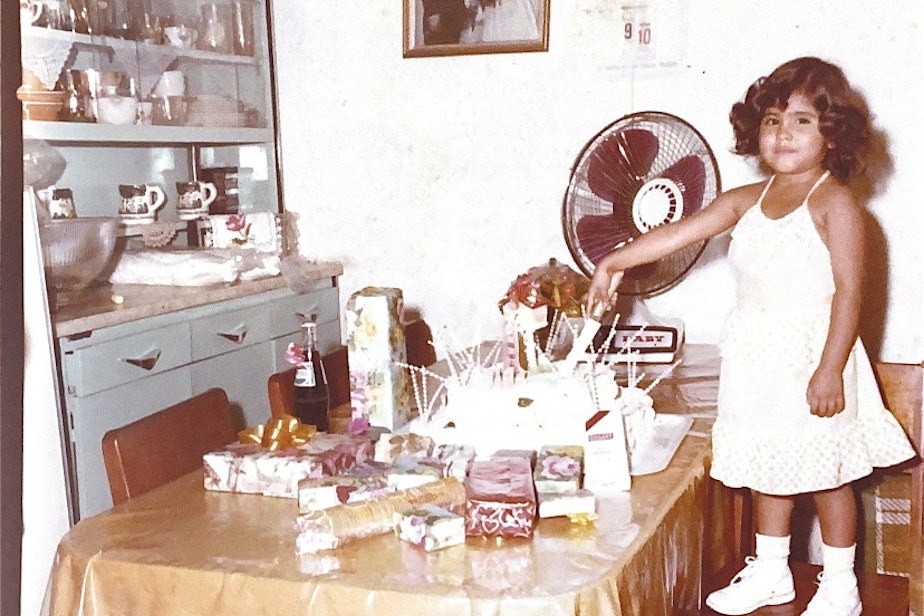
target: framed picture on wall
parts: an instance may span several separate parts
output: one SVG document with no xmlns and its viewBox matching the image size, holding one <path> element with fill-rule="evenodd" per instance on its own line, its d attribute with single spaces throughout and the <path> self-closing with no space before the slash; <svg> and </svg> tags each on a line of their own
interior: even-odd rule
<svg viewBox="0 0 924 616">
<path fill-rule="evenodd" d="M 548 46 L 549 10 L 550 0 L 404 0 L 404 57 L 446 56 L 451 55 L 547 51 Z"/>
</svg>

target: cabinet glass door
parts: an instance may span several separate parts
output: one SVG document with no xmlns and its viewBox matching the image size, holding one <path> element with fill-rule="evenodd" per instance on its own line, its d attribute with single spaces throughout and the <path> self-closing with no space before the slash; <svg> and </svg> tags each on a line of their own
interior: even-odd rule
<svg viewBox="0 0 924 616">
<path fill-rule="evenodd" d="M 158 221 L 178 221 L 175 206 L 182 181 L 234 178 L 234 198 L 220 200 L 220 213 L 281 210 L 278 188 L 267 8 L 264 0 L 221 0 L 214 2 L 179 0 L 23 0 L 21 14 L 23 21 L 23 85 L 17 92 L 24 105 L 23 131 L 26 151 L 45 140 L 65 158 L 67 166 L 54 185 L 71 189 L 77 216 L 116 216 L 119 205 L 119 184 L 159 184 L 169 200 L 158 213 Z"/>
</svg>

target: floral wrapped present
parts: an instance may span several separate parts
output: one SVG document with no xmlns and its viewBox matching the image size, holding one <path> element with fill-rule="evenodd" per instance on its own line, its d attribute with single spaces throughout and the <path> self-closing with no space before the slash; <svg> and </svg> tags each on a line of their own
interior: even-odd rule
<svg viewBox="0 0 924 616">
<path fill-rule="evenodd" d="M 238 437 L 240 441 L 203 455 L 204 487 L 210 490 L 257 494 L 297 499 L 299 482 L 306 478 L 318 478 L 344 472 L 370 460 L 374 450 L 372 439 L 360 436 L 314 434 L 312 427 L 301 424 L 294 418 L 276 420 L 241 432 Z"/>
<path fill-rule="evenodd" d="M 382 433 L 375 444 L 375 460 L 379 462 L 392 463 L 400 456 L 407 455 L 418 457 L 429 457 L 434 451 L 434 440 L 430 437 L 412 433 L 406 434 L 400 434 Z"/>
<path fill-rule="evenodd" d="M 333 507 L 342 504 L 377 499 L 395 490 L 388 486 L 386 475 L 387 469 L 384 465 L 374 464 L 361 466 L 338 475 L 321 477 L 308 477 L 301 480 L 298 485 L 298 503 L 299 513 L 307 513 L 311 511 Z"/>
<path fill-rule="evenodd" d="M 434 452 L 433 457 L 442 463 L 444 476 L 464 479 L 467 475 L 470 467 L 475 457 L 475 448 L 467 445 L 449 444 L 438 445 Z"/>
<path fill-rule="evenodd" d="M 538 492 L 538 512 L 540 518 L 544 518 L 581 515 L 588 516 L 595 514 L 596 510 L 596 497 L 591 491 L 581 489 L 573 492 L 564 493 Z"/>
<path fill-rule="evenodd" d="M 414 488 L 389 494 L 379 499 L 346 504 L 297 516 L 296 525 L 298 532 L 296 540 L 296 553 L 303 554 L 335 549 L 352 540 L 394 531 L 394 514 L 430 504 L 460 512 L 465 502 L 465 489 L 462 483 L 454 478 L 446 478 Z"/>
<path fill-rule="evenodd" d="M 465 526 L 463 517 L 444 508 L 432 505 L 424 506 L 400 513 L 395 513 L 395 534 L 401 539 L 422 548 L 428 552 L 465 543 Z"/>
<path fill-rule="evenodd" d="M 441 461 L 431 458 L 420 458 L 409 455 L 402 455 L 397 458 L 387 476 L 387 483 L 392 489 L 403 490 L 439 480 L 445 476 L 445 466 Z"/>
<path fill-rule="evenodd" d="M 293 498 L 297 498 L 299 481 L 307 477 L 322 477 L 325 473 L 325 466 L 320 457 L 306 451 L 300 447 L 277 451 L 268 450 L 259 445 L 234 443 L 219 450 L 207 453 L 203 457 L 204 475 L 204 485 L 207 490 L 234 492 Z"/>
<path fill-rule="evenodd" d="M 466 483 L 466 534 L 470 536 L 495 537 L 532 537 L 537 511 L 537 504 L 530 463 L 525 459 L 512 457 L 499 459 L 476 460 L 472 463 Z"/>
<path fill-rule="evenodd" d="M 581 486 L 581 477 L 583 458 L 583 448 L 579 446 L 542 446 L 538 454 L 534 474 L 535 489 L 539 492 L 551 492 L 555 493 L 576 492 Z"/>
<path fill-rule="evenodd" d="M 352 294 L 347 303 L 345 311 L 348 343 L 353 423 L 357 425 L 368 424 L 394 430 L 408 423 L 411 410 L 411 385 L 408 369 L 401 364 L 406 363 L 406 344 L 401 319 L 403 308 L 402 290 L 395 288 L 368 287 Z"/>
</svg>

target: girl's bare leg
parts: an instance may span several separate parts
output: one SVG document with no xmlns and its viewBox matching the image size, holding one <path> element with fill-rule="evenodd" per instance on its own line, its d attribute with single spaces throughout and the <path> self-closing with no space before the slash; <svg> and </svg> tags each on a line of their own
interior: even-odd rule
<svg viewBox="0 0 924 616">
<path fill-rule="evenodd" d="M 779 537 L 790 536 L 791 517 L 794 505 L 793 497 L 769 495 L 754 491 L 753 495 L 756 512 L 757 534 Z"/>
<path fill-rule="evenodd" d="M 814 493 L 813 497 L 819 519 L 822 537 L 824 544 L 834 547 L 849 547 L 855 545 L 857 522 L 857 511 L 856 498 L 851 484 L 847 484 L 834 489 Z"/>
</svg>

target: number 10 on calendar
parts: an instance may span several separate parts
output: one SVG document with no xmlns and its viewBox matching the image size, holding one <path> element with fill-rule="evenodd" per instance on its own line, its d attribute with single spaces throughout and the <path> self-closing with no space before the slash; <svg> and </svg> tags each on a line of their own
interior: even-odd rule
<svg viewBox="0 0 924 616">
<path fill-rule="evenodd" d="M 654 22 L 654 10 L 646 3 L 633 3 L 621 5 L 622 19 L 622 60 L 624 64 L 639 66 L 652 65 L 655 61 L 657 56 L 656 49 L 659 35 Z"/>
</svg>

